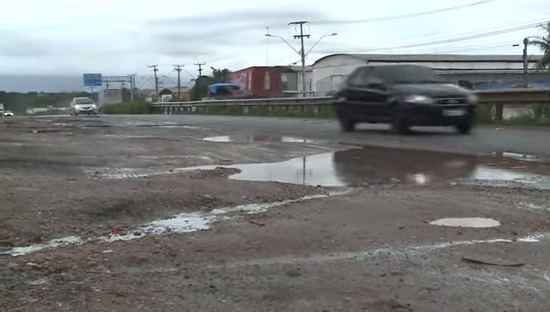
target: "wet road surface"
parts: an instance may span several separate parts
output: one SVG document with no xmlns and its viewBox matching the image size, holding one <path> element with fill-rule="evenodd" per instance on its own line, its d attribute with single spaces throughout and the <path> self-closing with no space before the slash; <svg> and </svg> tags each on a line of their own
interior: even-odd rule
<svg viewBox="0 0 550 312">
<path fill-rule="evenodd" d="M 548 311 L 550 284 L 550 195 L 548 191 L 550 171 L 543 130 L 479 129 L 475 136 L 460 136 L 443 129 L 430 129 L 430 133 L 401 137 L 379 129 L 341 135 L 333 122 L 185 116 L 104 116 L 96 118 L 63 118 L 44 122 L 39 126 L 11 124 L 0 135 L 0 169 L 4 178 L 0 195 L 4 199 L 0 223 L 0 259 L 0 304 L 9 310 L 84 311 L 383 311 L 393 312 L 488 311 Z"/>
<path fill-rule="evenodd" d="M 273 134 L 298 138 L 305 138 L 313 140 L 328 140 L 344 143 L 420 149 L 462 153 L 476 153 L 511 152 L 550 156 L 550 150 L 547 145 L 541 143 L 547 141 L 549 130 L 545 128 L 528 128 L 489 126 L 479 126 L 471 136 L 461 136 L 456 134 L 453 129 L 442 127 L 424 127 L 412 128 L 416 132 L 407 136 L 398 136 L 389 131 L 388 126 L 363 124 L 357 132 L 351 133 L 341 133 L 336 121 L 304 119 L 296 118 L 271 118 L 249 117 L 173 115 L 135 115 L 131 116 L 104 116 L 106 121 L 113 124 L 128 123 L 157 124 L 182 124 L 207 128 L 217 132 L 222 137 L 234 135 L 238 137 L 249 136 L 255 134 Z"/>
</svg>

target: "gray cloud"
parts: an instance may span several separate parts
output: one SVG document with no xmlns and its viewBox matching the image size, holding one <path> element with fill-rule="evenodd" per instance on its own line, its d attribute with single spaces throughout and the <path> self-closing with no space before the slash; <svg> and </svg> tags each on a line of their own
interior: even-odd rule
<svg viewBox="0 0 550 312">
<path fill-rule="evenodd" d="M 0 30 L 0 38 L 2 38 L 2 43 L 0 46 L 0 56 L 11 57 L 35 57 L 53 55 L 57 53 L 57 44 L 52 44 L 52 42 L 46 38 L 38 38 L 6 30 Z"/>
<path fill-rule="evenodd" d="M 232 26 L 237 24 L 244 25 L 255 25 L 259 27 L 263 27 L 267 26 L 274 27 L 285 27 L 290 22 L 302 20 L 317 19 L 324 19 L 328 18 L 323 12 L 309 8 L 297 8 L 293 9 L 289 8 L 265 8 L 261 9 L 243 10 L 218 12 L 206 15 L 159 20 L 153 21 L 151 26 L 163 27 L 168 26 L 204 26 L 215 25 L 222 28 L 218 29 L 227 33 L 227 26 L 232 30 Z"/>
</svg>

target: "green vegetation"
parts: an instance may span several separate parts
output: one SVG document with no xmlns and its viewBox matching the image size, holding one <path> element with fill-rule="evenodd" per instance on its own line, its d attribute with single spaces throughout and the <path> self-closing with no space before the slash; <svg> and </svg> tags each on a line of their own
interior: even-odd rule
<svg viewBox="0 0 550 312">
<path fill-rule="evenodd" d="M 106 105 L 102 108 L 102 112 L 106 114 L 149 114 L 153 113 L 152 107 L 149 103 L 145 102 L 123 102 L 125 103 Z"/>
<path fill-rule="evenodd" d="M 538 62 L 537 69 L 544 69 L 550 67 L 550 21 L 548 23 L 540 26 L 540 28 L 543 32 L 543 36 L 535 36 L 529 39 L 529 45 L 533 46 L 537 48 L 542 51 L 543 55 L 542 59 Z"/>
<path fill-rule="evenodd" d="M 27 108 L 66 107 L 67 107 L 73 97 L 90 97 L 92 94 L 85 92 L 65 92 L 55 93 L 33 92 L 24 93 L 0 91 L 0 103 L 4 104 L 6 110 L 10 110 L 17 114 L 22 114 L 26 113 Z"/>
<path fill-rule="evenodd" d="M 535 104 L 527 107 L 519 114 L 503 120 L 500 124 L 507 125 L 522 125 L 545 126 L 550 126 L 550 106 L 543 104 Z M 478 112 L 478 122 L 485 124 L 497 124 L 494 107 L 487 105 L 480 105 Z"/>
</svg>

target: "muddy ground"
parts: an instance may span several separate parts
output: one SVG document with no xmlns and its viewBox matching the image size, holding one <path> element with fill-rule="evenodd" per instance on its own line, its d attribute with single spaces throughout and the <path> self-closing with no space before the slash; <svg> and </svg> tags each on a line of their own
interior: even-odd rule
<svg viewBox="0 0 550 312">
<path fill-rule="evenodd" d="M 529 155 L 503 154 L 464 155 L 407 150 L 373 147 L 361 149 L 324 137 L 282 137 L 245 127 L 226 138 L 219 127 L 138 119 L 48 117 L 31 119 L 17 118 L 0 122 L 0 199 L 0 294 L 1 311 L 416 311 L 548 311 L 550 283 L 549 179 L 550 165 Z M 472 221 L 463 227 L 436 226 L 429 223 L 442 218 L 488 218 L 499 226 L 474 228 Z"/>
</svg>

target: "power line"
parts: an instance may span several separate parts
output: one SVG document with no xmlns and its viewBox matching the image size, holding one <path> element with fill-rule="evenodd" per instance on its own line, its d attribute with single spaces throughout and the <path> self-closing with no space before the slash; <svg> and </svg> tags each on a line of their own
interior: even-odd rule
<svg viewBox="0 0 550 312">
<path fill-rule="evenodd" d="M 483 49 L 499 48 L 504 47 L 509 47 L 513 46 L 513 43 L 500 43 L 502 44 L 484 45 L 478 46 L 462 47 L 458 47 L 455 49 L 439 51 L 433 54 L 442 54 L 459 52 L 470 51 L 478 50 Z"/>
<path fill-rule="evenodd" d="M 367 49 L 351 51 L 338 51 L 338 53 L 351 52 L 359 53 L 363 52 L 372 51 L 387 51 L 396 49 L 400 49 L 420 47 L 441 44 L 457 42 L 470 40 L 482 38 L 504 34 L 518 31 L 536 27 L 540 25 L 543 21 L 538 21 L 525 25 L 508 28 L 499 30 L 491 31 L 483 33 L 471 34 L 465 34 L 457 36 L 453 38 L 444 39 L 440 40 L 433 40 L 425 42 L 418 43 L 391 47 L 381 48 Z M 335 53 L 333 50 L 327 53 Z"/>
<path fill-rule="evenodd" d="M 429 15 L 457 10 L 487 4 L 492 2 L 501 1 L 499 0 L 483 0 L 467 4 L 445 8 L 413 13 L 392 16 L 373 18 L 356 20 L 342 21 L 314 21 L 310 24 L 355 24 L 362 23 L 379 22 L 411 18 Z"/>
</svg>

